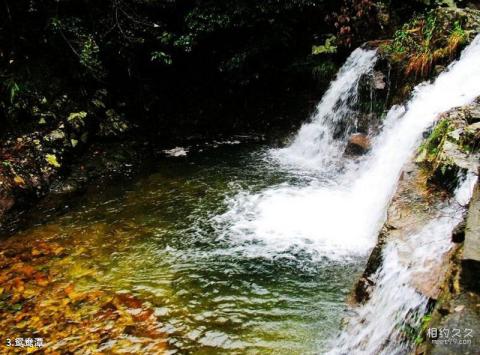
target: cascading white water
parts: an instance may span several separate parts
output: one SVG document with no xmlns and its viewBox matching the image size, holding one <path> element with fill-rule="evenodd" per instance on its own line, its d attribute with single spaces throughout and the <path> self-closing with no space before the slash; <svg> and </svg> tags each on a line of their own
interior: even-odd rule
<svg viewBox="0 0 480 355">
<path fill-rule="evenodd" d="M 442 262 L 442 258 L 451 247 L 451 235 L 453 230 L 463 218 L 465 204 L 469 202 L 478 176 L 470 173 L 457 190 L 455 196 L 449 204 L 440 211 L 439 215 L 433 218 L 418 233 L 407 236 L 401 240 L 395 240 L 388 243 L 383 252 L 383 265 L 372 278 L 376 285 L 369 301 L 357 310 L 357 315 L 351 319 L 330 353 L 331 355 L 340 354 L 404 354 L 410 352 L 412 345 L 412 340 L 405 336 L 406 329 L 418 329 L 421 323 L 421 318 L 427 311 L 428 298 L 420 294 L 415 288 L 415 279 L 421 279 Z"/>
<path fill-rule="evenodd" d="M 312 251 L 317 255 L 341 260 L 356 255 L 366 255 L 373 246 L 385 216 L 387 206 L 395 189 L 402 168 L 419 144 L 423 132 L 435 122 L 439 114 L 457 106 L 461 106 L 473 101 L 480 93 L 480 37 L 477 37 L 464 51 L 459 61 L 454 63 L 432 83 L 419 85 L 406 105 L 392 108 L 385 119 L 383 130 L 374 140 L 371 152 L 358 166 L 351 165 L 330 184 L 319 180 L 302 187 L 287 185 L 275 186 L 258 193 L 243 192 L 231 199 L 229 211 L 218 217 L 219 221 L 227 224 L 224 235 L 239 242 L 249 242 L 250 252 L 272 255 L 299 248 Z M 358 85 L 358 78 L 370 70 L 374 62 L 374 53 L 358 49 L 352 55 L 355 59 L 350 58 L 338 76 L 319 106 L 318 112 L 325 112 L 302 128 L 290 147 L 271 153 L 291 168 L 292 162 L 299 162 L 298 169 L 304 169 L 306 160 L 325 168 L 321 161 L 322 150 L 337 157 L 342 154 L 339 145 L 331 143 L 331 123 L 336 121 L 336 113 L 340 112 L 339 119 L 348 109 L 338 108 L 347 105 Z M 358 72 L 351 64 L 358 63 Z"/>
<path fill-rule="evenodd" d="M 347 211 L 349 192 L 343 185 L 337 188 L 327 187 L 318 178 L 310 186 L 296 187 L 289 185 L 276 186 L 257 194 L 240 193 L 229 201 L 230 207 L 228 212 L 216 219 L 230 226 L 223 229 L 230 238 L 236 238 L 239 242 L 261 241 L 268 245 L 249 244 L 247 252 L 251 255 L 274 255 L 297 248 L 317 251 L 320 256 L 328 256 L 335 259 L 340 259 L 347 255 L 365 254 L 372 245 L 373 241 L 355 237 L 343 221 L 347 215 L 355 216 L 354 211 Z M 356 116 L 355 107 L 358 100 L 358 88 L 361 77 L 372 72 L 376 59 L 376 50 L 366 50 L 359 48 L 351 54 L 317 107 L 317 111 L 310 121 L 302 127 L 291 145 L 282 149 L 271 150 L 267 160 L 273 159 L 290 169 L 294 168 L 298 171 L 314 169 L 319 177 L 336 165 L 342 158 L 349 126 L 353 126 Z M 345 126 L 343 139 L 334 138 L 336 126 L 341 123 Z M 319 228 L 320 219 L 323 225 Z"/>
<path fill-rule="evenodd" d="M 293 141 L 288 147 L 274 151 L 273 155 L 284 163 L 289 163 L 311 169 L 319 170 L 326 169 L 335 161 L 341 158 L 345 147 L 345 137 L 349 130 L 349 126 L 353 126 L 357 117 L 355 110 L 358 102 L 358 87 L 362 76 L 371 72 L 377 59 L 375 50 L 365 50 L 359 47 L 350 56 L 342 67 L 317 107 L 316 112 L 309 123 L 303 125 Z M 343 140 L 334 135 L 339 124 L 345 124 Z"/>
<path fill-rule="evenodd" d="M 438 217 L 429 222 L 418 234 L 408 236 L 403 240 L 397 240 L 388 244 L 383 253 L 384 263 L 374 277 L 376 285 L 370 300 L 358 310 L 357 316 L 352 319 L 331 354 L 399 354 L 407 352 L 411 345 L 407 338 L 401 336 L 402 329 L 407 325 L 414 328 L 418 327 L 421 315 L 425 313 L 428 299 L 419 294 L 412 285 L 413 276 L 422 273 L 427 273 L 439 263 L 442 256 L 451 246 L 450 238 L 453 228 L 462 220 L 463 207 L 469 200 L 477 177 L 473 174 L 469 174 L 466 180 L 456 192 L 455 201 L 443 209 Z M 376 141 L 372 158 L 366 163 L 364 175 L 355 182 L 354 189 L 361 191 L 370 191 L 381 186 L 385 180 L 395 180 L 402 166 L 418 142 L 419 134 L 432 124 L 438 115 L 454 107 L 467 104 L 480 94 L 480 35 L 468 46 L 459 61 L 452 64 L 445 73 L 441 74 L 433 84 L 423 84 L 416 89 L 412 98 L 405 107 L 398 107 L 391 110 L 383 133 Z M 379 196 L 376 202 L 372 198 L 371 203 L 381 203 L 388 201 L 395 185 L 394 183 L 391 190 L 383 189 L 384 196 Z M 397 149 L 401 146 L 408 149 Z M 367 209 L 374 208 L 370 204 Z M 374 222 L 371 218 L 367 223 Z"/>
</svg>

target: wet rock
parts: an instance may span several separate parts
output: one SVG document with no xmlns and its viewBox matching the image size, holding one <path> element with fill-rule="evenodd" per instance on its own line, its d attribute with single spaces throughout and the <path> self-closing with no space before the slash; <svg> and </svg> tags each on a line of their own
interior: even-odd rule
<svg viewBox="0 0 480 355">
<path fill-rule="evenodd" d="M 477 354 L 480 346 L 480 340 L 478 336 L 478 330 L 480 326 L 480 318 L 478 315 L 478 306 L 480 303 L 480 296 L 474 292 L 464 292 L 464 289 L 459 292 L 455 292 L 448 296 L 448 300 L 440 304 L 438 308 L 434 310 L 431 317 L 432 321 L 428 327 L 432 329 L 450 329 L 450 333 L 454 329 L 460 329 L 460 338 L 470 342 L 454 342 L 434 343 L 435 338 L 426 337 L 426 354 L 442 355 L 457 354 Z"/>
<path fill-rule="evenodd" d="M 480 122 L 477 122 L 472 124 L 467 127 L 466 127 L 465 131 L 474 133 L 478 131 L 480 131 Z"/>
<path fill-rule="evenodd" d="M 371 291 L 374 286 L 374 282 L 372 281 L 372 277 L 377 271 L 381 265 L 383 261 L 382 253 L 385 245 L 386 238 L 389 232 L 395 230 L 395 227 L 385 224 L 381 231 L 376 245 L 372 251 L 368 260 L 366 267 L 362 276 L 355 286 L 353 296 L 353 300 L 357 303 L 361 304 L 366 302 L 369 300 Z"/>
<path fill-rule="evenodd" d="M 443 65 L 435 65 L 434 70 L 435 75 L 438 75 L 445 71 L 445 66 Z"/>
<path fill-rule="evenodd" d="M 465 236 L 464 252 L 463 259 L 466 260 L 471 260 L 480 263 L 480 187 L 477 185 L 472 199 L 470 205 L 467 221 Z"/>
<path fill-rule="evenodd" d="M 366 153 L 370 150 L 371 146 L 371 143 L 369 138 L 366 134 L 360 133 L 355 133 L 350 136 L 345 152 L 345 154 L 350 155 L 361 155 Z"/>
<path fill-rule="evenodd" d="M 470 108 L 468 117 L 467 119 L 469 123 L 474 123 L 478 121 L 480 121 L 480 105 L 477 105 Z"/>
<path fill-rule="evenodd" d="M 374 285 L 373 281 L 367 277 L 362 277 L 357 283 L 355 287 L 354 293 L 355 301 L 356 302 L 361 304 L 366 302 L 370 299 L 370 295 L 372 290 L 372 288 Z"/>
<path fill-rule="evenodd" d="M 468 1 L 466 5 L 466 7 L 474 9 L 480 10 L 480 4 L 478 3 L 473 2 L 475 1 Z"/>
<path fill-rule="evenodd" d="M 460 223 L 460 224 L 456 226 L 452 233 L 452 242 L 455 243 L 463 243 L 465 239 L 465 232 L 466 224 L 464 223 Z"/>
<path fill-rule="evenodd" d="M 118 177 L 129 177 L 138 165 L 145 163 L 147 148 L 134 141 L 124 142 L 104 142 L 86 149 L 82 147 L 83 155 L 76 157 L 79 149 L 70 144 L 69 135 L 63 136 L 64 129 L 58 128 L 45 133 L 37 132 L 23 136 L 19 139 L 3 141 L 0 147 L 0 212 L 0 233 L 10 233 L 17 228 L 35 223 L 43 223 L 43 211 L 53 211 L 60 210 L 69 203 L 69 199 L 84 190 L 88 185 L 99 184 Z"/>
<path fill-rule="evenodd" d="M 475 122 L 472 115 L 476 115 L 476 110 L 480 111 L 480 103 L 477 101 L 469 105 L 459 108 L 454 109 L 444 114 L 439 122 L 427 138 L 417 159 L 431 174 L 430 181 L 435 184 L 445 188 L 452 193 L 456 186 L 459 174 L 469 172 L 478 173 L 480 166 L 480 126 L 479 122 Z"/>
<path fill-rule="evenodd" d="M 461 147 L 451 142 L 447 141 L 443 146 L 443 150 L 441 154 L 443 154 L 443 159 L 452 163 L 462 169 L 475 172 L 478 171 L 479 165 L 479 156 L 466 153 L 462 151 Z"/>
<path fill-rule="evenodd" d="M 379 236 L 378 241 L 370 256 L 364 273 L 354 289 L 354 296 L 356 301 L 361 303 L 367 301 L 375 285 L 368 282 L 381 266 L 383 257 L 384 246 L 388 243 L 395 241 L 401 242 L 408 236 L 417 235 L 432 217 L 441 212 L 444 205 L 446 191 L 439 188 L 432 188 L 428 181 L 424 170 L 417 164 L 410 162 L 403 168 L 403 174 L 396 192 L 389 207 L 387 220 Z M 412 275 L 410 285 L 427 298 L 437 300 L 442 290 L 441 286 L 446 276 L 451 254 L 440 255 L 443 261 L 426 272 L 420 271 Z M 410 251 L 399 252 L 400 261 L 407 264 Z"/>
<path fill-rule="evenodd" d="M 454 257 L 460 247 L 458 244 L 448 252 L 438 256 L 440 258 L 441 262 L 431 265 L 427 265 L 429 269 L 419 271 L 413 274 L 410 283 L 419 293 L 433 301 L 436 301 L 440 299 L 443 291 L 445 282 L 450 275 L 452 270 L 451 261 Z"/>
<path fill-rule="evenodd" d="M 386 87 L 386 76 L 383 72 L 379 71 L 375 71 L 373 75 L 373 85 L 374 89 L 379 90 L 384 90 Z"/>
<path fill-rule="evenodd" d="M 51 186 L 50 191 L 52 193 L 56 195 L 72 194 L 79 190 L 79 185 L 75 180 L 69 179 L 70 180 L 56 182 Z"/>
</svg>

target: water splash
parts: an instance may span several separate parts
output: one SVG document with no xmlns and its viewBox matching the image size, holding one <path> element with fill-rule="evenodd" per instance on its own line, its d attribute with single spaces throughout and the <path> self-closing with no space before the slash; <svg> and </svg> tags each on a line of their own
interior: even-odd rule
<svg viewBox="0 0 480 355">
<path fill-rule="evenodd" d="M 246 252 L 262 250 L 265 255 L 274 255 L 301 248 L 319 256 L 342 260 L 359 255 L 366 255 L 374 245 L 380 228 L 385 218 L 387 206 L 396 187 L 401 170 L 419 144 L 423 132 L 435 123 L 440 114 L 452 108 L 470 103 L 480 94 L 480 35 L 464 51 L 459 61 L 454 63 L 432 83 L 419 85 L 406 105 L 393 107 L 385 119 L 382 132 L 374 139 L 371 152 L 358 164 L 348 165 L 343 173 L 338 173 L 333 181 L 326 182 L 319 178 L 305 186 L 294 186 L 287 184 L 271 187 L 259 193 L 242 192 L 229 200 L 229 211 L 215 219 L 221 224 L 221 237 L 232 239 L 237 245 L 244 243 Z M 331 143 L 332 122 L 337 119 L 336 113 L 349 111 L 349 98 L 353 97 L 358 84 L 357 79 L 369 69 L 375 54 L 369 51 L 359 50 L 354 52 L 346 64 L 320 104 L 318 111 L 325 112 L 303 127 L 292 144 L 287 148 L 276 151 L 274 155 L 289 164 L 299 161 L 298 169 L 304 169 L 304 159 L 311 159 L 313 164 L 322 159 L 329 160 L 328 154 L 339 157 L 342 153 L 341 144 Z M 354 63 L 361 63 L 358 72 L 350 66 Z M 319 158 L 323 153 L 327 158 Z M 298 160 L 300 150 L 302 159 Z"/>
<path fill-rule="evenodd" d="M 347 255 L 364 254 L 372 245 L 372 241 L 355 237 L 343 221 L 348 215 L 353 221 L 356 217 L 363 218 L 354 211 L 362 207 L 352 200 L 346 203 L 351 198 L 347 187 L 339 185 L 336 181 L 325 178 L 329 170 L 335 176 L 337 163 L 341 162 L 349 130 L 354 125 L 357 114 L 355 110 L 358 99 L 358 88 L 361 78 L 372 71 L 377 58 L 375 50 L 365 50 L 359 48 L 353 52 L 339 72 L 317 107 L 317 113 L 312 117 L 312 121 L 303 126 L 294 140 L 288 147 L 270 151 L 266 159 L 278 161 L 284 166 L 294 169 L 294 173 L 308 169 L 316 171 L 311 185 L 298 187 L 287 184 L 276 186 L 254 194 L 243 192 L 230 199 L 228 212 L 215 218 L 222 228 L 221 236 L 231 238 L 238 244 L 245 243 L 245 252 L 252 256 L 272 256 L 287 252 L 293 253 L 301 249 L 319 251 L 318 255 L 340 260 Z M 343 137 L 335 137 L 335 130 L 341 123 L 344 127 Z"/>
<path fill-rule="evenodd" d="M 342 67 L 317 107 L 316 112 L 309 123 L 303 125 L 291 144 L 285 148 L 272 151 L 272 155 L 284 164 L 289 164 L 319 171 L 331 168 L 334 163 L 341 160 L 346 142 L 346 137 L 351 130 L 355 126 L 358 115 L 356 108 L 358 101 L 358 89 L 361 78 L 365 75 L 371 73 L 376 62 L 377 58 L 375 50 L 365 50 L 359 47 L 350 56 Z M 345 125 L 339 137 L 336 133 L 340 125 Z"/>
</svg>

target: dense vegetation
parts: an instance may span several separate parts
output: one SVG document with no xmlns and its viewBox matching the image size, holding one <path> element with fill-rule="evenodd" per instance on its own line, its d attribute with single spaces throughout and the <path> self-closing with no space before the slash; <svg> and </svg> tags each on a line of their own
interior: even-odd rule
<svg viewBox="0 0 480 355">
<path fill-rule="evenodd" d="M 431 12 L 426 15 L 415 17 L 395 32 L 393 41 L 383 48 L 384 50 L 391 55 L 395 61 L 405 61 L 405 75 L 413 74 L 427 77 L 430 73 L 434 65 L 440 63 L 445 64 L 452 60 L 456 55 L 458 50 L 468 39 L 468 34 L 463 27 L 464 25 L 461 20 L 441 19 L 436 12 Z"/>
<path fill-rule="evenodd" d="M 117 123 L 124 117 L 148 131 L 170 136 L 174 129 L 203 133 L 227 131 L 239 126 L 264 125 L 284 99 L 292 96 L 290 89 L 312 89 L 316 78 L 328 82 L 347 49 L 366 39 L 380 36 L 391 28 L 391 18 L 409 16 L 412 12 L 423 8 L 423 1 L 398 2 L 365 0 L 269 0 L 265 1 L 157 0 L 111 0 L 105 1 L 75 0 L 5 0 L 0 5 L 0 116 L 3 132 L 21 132 L 41 129 L 67 119 L 71 113 L 85 113 L 96 118 L 90 124 L 98 126 L 102 121 L 117 122 L 113 126 L 120 129 L 125 125 Z"/>
</svg>

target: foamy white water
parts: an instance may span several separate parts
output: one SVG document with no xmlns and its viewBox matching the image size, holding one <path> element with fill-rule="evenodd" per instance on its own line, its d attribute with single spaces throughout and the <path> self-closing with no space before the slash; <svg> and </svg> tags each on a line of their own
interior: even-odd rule
<svg viewBox="0 0 480 355">
<path fill-rule="evenodd" d="M 281 160 L 285 164 L 291 164 L 309 169 L 320 170 L 328 169 L 334 162 L 342 157 L 346 142 L 346 135 L 350 133 L 348 127 L 354 126 L 358 117 L 355 111 L 355 107 L 358 101 L 358 87 L 362 76 L 371 73 L 377 59 L 375 50 L 365 50 L 358 47 L 350 56 L 342 67 L 317 107 L 316 112 L 312 117 L 310 122 L 302 126 L 292 143 L 288 147 L 271 152 L 274 157 Z M 334 138 L 336 128 L 340 123 L 346 126 L 342 139 Z"/>
<path fill-rule="evenodd" d="M 373 241 L 354 237 L 345 221 L 346 215 L 355 224 L 361 223 L 354 218 L 363 218 L 354 211 L 362 206 L 351 199 L 348 189 L 333 182 L 337 187 L 327 187 L 319 181 L 314 181 L 310 186 L 296 187 L 285 185 L 273 187 L 257 194 L 240 193 L 229 201 L 229 211 L 216 219 L 224 226 L 224 234 L 240 243 L 262 241 L 263 245 L 249 243 L 247 253 L 254 255 L 273 255 L 294 249 L 304 249 L 318 251 L 320 256 L 327 255 L 334 259 L 341 259 L 347 255 L 362 254 L 372 246 Z M 310 121 L 302 127 L 290 146 L 285 148 L 272 150 L 267 158 L 299 171 L 303 169 L 315 170 L 319 176 L 332 169 L 342 157 L 346 143 L 348 128 L 343 138 L 334 139 L 335 127 L 340 123 L 348 126 L 354 124 L 356 115 L 354 107 L 358 100 L 358 87 L 361 77 L 371 72 L 376 61 L 376 51 L 359 49 L 353 52 L 339 72 L 317 107 L 317 111 Z"/>
<path fill-rule="evenodd" d="M 336 178 L 336 182 L 327 184 L 317 180 L 305 187 L 285 185 L 272 187 L 260 193 L 252 194 L 247 192 L 239 194 L 229 201 L 230 207 L 229 211 L 216 219 L 228 226 L 224 231 L 225 235 L 238 242 L 258 242 L 265 254 L 276 254 L 294 248 L 300 248 L 311 251 L 315 254 L 341 260 L 356 255 L 366 255 L 375 244 L 379 229 L 385 218 L 386 209 L 397 184 L 402 167 L 412 155 L 421 140 L 422 133 L 435 123 L 440 114 L 452 108 L 472 102 L 480 93 L 480 37 L 477 37 L 464 51 L 459 61 L 454 63 L 432 83 L 419 85 L 406 105 L 392 108 L 385 119 L 383 130 L 374 140 L 371 152 L 357 167 L 352 166 Z M 319 177 L 323 169 L 330 168 L 324 161 L 331 161 L 330 154 L 336 159 L 343 155 L 342 144 L 332 143 L 332 125 L 343 116 L 343 112 L 350 111 L 349 104 L 355 97 L 359 78 L 370 70 L 375 61 L 373 51 L 356 50 L 341 70 L 319 106 L 318 112 L 324 112 L 302 128 L 294 141 L 289 147 L 273 152 L 274 156 L 289 166 L 294 162 L 298 162 L 297 168 L 302 170 L 309 159 L 320 167 Z"/>
<path fill-rule="evenodd" d="M 421 324 L 422 317 L 427 311 L 428 298 L 420 294 L 414 287 L 414 280 L 424 274 L 428 274 L 437 266 L 442 263 L 442 259 L 452 246 L 451 235 L 454 228 L 462 221 L 465 210 L 464 203 L 470 201 L 473 191 L 473 186 L 479 178 L 471 172 L 456 191 L 455 197 L 450 201 L 449 205 L 442 209 L 438 216 L 430 221 L 417 233 L 400 240 L 389 241 L 383 252 L 383 265 L 372 278 L 375 284 L 371 297 L 367 303 L 359 308 L 355 317 L 351 318 L 346 328 L 335 342 L 335 347 L 329 354 L 382 354 L 389 355 L 410 353 L 413 341 L 404 335 L 405 328 L 417 329 Z"/>
</svg>

